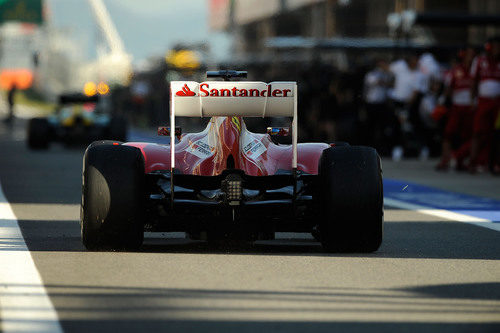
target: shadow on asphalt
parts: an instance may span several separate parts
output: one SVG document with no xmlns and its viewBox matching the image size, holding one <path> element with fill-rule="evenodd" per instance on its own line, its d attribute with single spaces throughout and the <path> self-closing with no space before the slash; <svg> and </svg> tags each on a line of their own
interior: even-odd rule
<svg viewBox="0 0 500 333">
<path fill-rule="evenodd" d="M 304 256 L 351 257 L 386 258 L 456 259 L 475 259 L 500 260 L 500 234 L 491 230 L 461 223 L 445 222 L 438 222 L 414 223 L 406 222 L 404 223 L 386 223 L 384 233 L 384 242 L 377 252 L 365 254 L 341 253 L 325 253 L 319 243 L 303 240 L 282 240 L 259 242 L 252 244 L 213 244 L 201 242 L 195 243 L 184 241 L 163 240 L 157 241 L 153 244 L 145 242 L 140 252 L 161 253 L 202 253 L 254 255 L 281 255 Z"/>
<path fill-rule="evenodd" d="M 405 222 L 399 223 L 391 222 L 385 224 L 383 244 L 377 252 L 366 254 L 336 253 L 324 253 L 319 243 L 310 240 L 302 239 L 263 241 L 254 243 L 242 242 L 227 242 L 209 243 L 182 239 L 162 238 L 146 238 L 143 246 L 138 252 L 147 253 L 227 254 L 242 255 L 272 255 L 305 256 L 352 257 L 385 258 L 459 259 L 500 260 L 500 233 L 488 229 L 462 223 L 448 222 Z M 85 251 L 80 239 L 79 221 L 26 221 L 20 220 L 19 224 L 30 251 Z"/>
<path fill-rule="evenodd" d="M 462 313 L 479 315 L 490 315 L 498 310 L 493 303 L 474 303 L 473 300 L 500 300 L 500 283 L 469 283 L 459 284 L 427 285 L 405 289 L 327 288 L 315 288 L 299 287 L 293 291 L 162 288 L 77 285 L 44 285 L 57 310 L 63 329 L 68 332 L 99 332 L 103 331 L 126 332 L 147 332 L 166 331 L 170 332 L 209 331 L 249 332 L 262 331 L 297 332 L 388 332 L 499 332 L 500 323 L 481 322 L 477 323 L 452 322 L 446 323 L 402 322 L 389 320 L 380 322 L 342 321 L 333 321 L 335 317 L 344 314 L 384 311 L 395 315 L 408 313 L 425 316 Z M 321 318 L 329 314 L 333 316 L 331 321 L 307 321 L 311 314 L 322 314 Z M 16 287 L 23 287 L 20 293 L 26 293 L 26 287 L 39 287 L 20 284 L 12 286 L 9 296 L 16 296 Z M 38 310 L 27 305 L 11 311 Z M 293 319 L 283 319 L 283 313 L 297 316 Z"/>
<path fill-rule="evenodd" d="M 426 294 L 434 297 L 445 298 L 471 299 L 476 300 L 500 300 L 500 283 L 492 282 L 490 283 L 478 283 L 456 284 L 435 285 L 410 288 L 406 289 L 406 290 L 422 294 Z"/>
<path fill-rule="evenodd" d="M 472 332 L 497 333 L 500 329 L 500 325 L 488 323 L 483 324 L 447 323 L 428 323 L 370 322 L 354 322 L 290 321 L 260 321 L 256 320 L 248 321 L 186 320 L 148 320 L 142 321 L 123 320 L 118 323 L 106 321 L 61 321 L 62 327 L 68 331 L 78 331 L 81 327 L 85 327 L 87 332 L 203 332 L 316 332 L 349 332 L 353 333 L 362 332 L 404 332 L 408 333 L 435 332 L 443 333 Z"/>
<path fill-rule="evenodd" d="M 460 299 L 479 300 L 500 300 L 500 282 L 486 282 L 484 283 L 472 283 L 450 284 L 429 285 L 405 288 L 395 290 L 403 292 L 408 292 L 417 293 L 420 297 L 424 297 L 426 295 L 435 298 Z M 306 290 L 311 290 L 315 292 L 333 292 L 341 288 L 317 287 L 302 287 Z"/>
</svg>

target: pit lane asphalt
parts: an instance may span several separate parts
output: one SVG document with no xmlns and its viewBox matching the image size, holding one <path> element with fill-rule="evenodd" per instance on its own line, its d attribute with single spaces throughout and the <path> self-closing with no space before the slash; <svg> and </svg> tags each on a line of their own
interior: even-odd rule
<svg viewBox="0 0 500 333">
<path fill-rule="evenodd" d="M 323 253 L 318 244 L 305 239 L 282 240 L 260 243 L 254 246 L 229 245 L 220 247 L 149 235 L 141 251 L 133 253 L 115 252 L 99 253 L 85 251 L 81 244 L 78 226 L 83 149 L 68 149 L 56 144 L 47 151 L 33 152 L 26 149 L 23 123 L 19 121 L 10 131 L 0 124 L 0 183 L 15 214 L 33 259 L 60 320 L 62 327 L 66 332 L 209 331 L 268 332 L 385 332 L 392 331 L 419 332 L 424 331 L 439 332 L 500 331 L 500 232 L 471 225 L 449 221 L 414 212 L 386 207 L 384 243 L 378 252 L 366 255 Z"/>
</svg>

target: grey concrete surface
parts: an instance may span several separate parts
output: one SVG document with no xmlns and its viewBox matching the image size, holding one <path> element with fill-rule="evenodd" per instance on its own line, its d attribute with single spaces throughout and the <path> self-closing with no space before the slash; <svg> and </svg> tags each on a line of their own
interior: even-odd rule
<svg viewBox="0 0 500 333">
<path fill-rule="evenodd" d="M 0 180 L 6 196 L 11 203 L 35 263 L 66 332 L 256 332 L 500 332 L 500 233 L 468 224 L 447 221 L 414 212 L 387 207 L 384 241 L 378 252 L 366 255 L 323 253 L 319 245 L 306 239 L 284 240 L 247 245 L 210 246 L 206 244 L 165 238 L 160 234 L 150 234 L 140 252 L 86 252 L 81 245 L 78 224 L 83 149 L 65 149 L 58 145 L 45 152 L 28 151 L 24 142 L 22 124 L 17 124 L 10 132 L 0 125 Z M 384 162 L 387 176 L 425 183 L 427 179 L 419 168 L 402 168 L 406 163 L 391 166 Z M 474 191 L 482 191 L 487 182 Z"/>
</svg>

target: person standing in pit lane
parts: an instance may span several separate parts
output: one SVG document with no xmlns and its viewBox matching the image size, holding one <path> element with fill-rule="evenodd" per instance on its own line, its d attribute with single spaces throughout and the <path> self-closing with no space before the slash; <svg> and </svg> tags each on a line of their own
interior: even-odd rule
<svg viewBox="0 0 500 333">
<path fill-rule="evenodd" d="M 399 129 L 398 121 L 392 109 L 388 105 L 387 101 L 388 97 L 388 89 L 393 85 L 393 76 L 389 69 L 388 62 L 382 59 L 378 59 L 375 68 L 368 72 L 364 78 L 364 100 L 367 114 L 368 132 L 368 138 L 372 146 L 376 148 L 379 153 L 384 155 L 389 153 L 393 146 L 398 143 L 396 137 L 401 134 L 396 133 Z"/>
<path fill-rule="evenodd" d="M 13 82 L 8 92 L 7 97 L 8 109 L 8 114 L 7 118 L 4 119 L 4 122 L 9 123 L 13 122 L 14 116 L 14 111 L 15 97 L 17 90 L 17 86 L 15 82 Z"/>
<path fill-rule="evenodd" d="M 495 125 L 497 119 L 500 106 L 500 35 L 489 40 L 485 45 L 486 54 L 475 57 L 471 67 L 471 75 L 473 79 L 473 83 L 471 93 L 473 98 L 477 97 L 477 108 L 474 115 L 473 128 L 473 135 L 471 143 L 471 154 L 469 167 L 469 171 L 473 173 L 477 172 L 479 166 L 486 166 L 490 159 L 490 151 L 493 140 Z"/>
<path fill-rule="evenodd" d="M 427 84 L 425 75 L 419 70 L 418 63 L 418 57 L 415 55 L 409 55 L 404 59 L 398 60 L 390 64 L 390 70 L 394 76 L 394 87 L 388 92 L 391 99 L 403 133 L 407 134 L 409 133 L 416 132 L 420 129 L 420 125 L 418 111 L 421 98 L 426 92 Z M 401 140 L 392 150 L 392 156 L 393 160 L 397 161 L 401 159 L 404 153 L 403 148 L 405 139 L 403 134 Z"/>
<path fill-rule="evenodd" d="M 445 82 L 446 88 L 445 93 L 445 97 L 451 99 L 451 106 L 443 137 L 442 150 L 442 156 L 440 161 L 436 168 L 439 171 L 448 171 L 452 157 L 456 160 L 456 170 L 464 170 L 464 160 L 468 157 L 470 150 L 470 140 L 472 136 L 472 127 L 474 116 L 474 111 L 472 107 L 471 90 L 473 80 L 470 74 L 471 65 L 475 55 L 475 51 L 472 47 L 468 47 L 458 52 L 458 57 L 459 63 L 456 64 L 445 78 Z M 457 143 L 458 149 L 452 151 L 453 142 Z"/>
</svg>

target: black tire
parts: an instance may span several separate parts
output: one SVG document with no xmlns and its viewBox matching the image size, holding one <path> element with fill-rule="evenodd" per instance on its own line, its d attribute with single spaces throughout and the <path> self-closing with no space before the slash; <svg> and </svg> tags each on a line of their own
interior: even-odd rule
<svg viewBox="0 0 500 333">
<path fill-rule="evenodd" d="M 122 141 L 126 141 L 127 139 L 127 128 L 128 128 L 126 119 L 120 116 L 113 116 L 110 121 L 110 122 L 108 126 L 107 135 L 106 139 Z"/>
<path fill-rule="evenodd" d="M 319 162 L 319 180 L 317 198 L 320 210 L 320 221 L 319 225 L 321 241 L 324 249 L 330 252 L 372 252 L 377 250 L 381 244 L 383 231 L 383 189 L 380 159 L 375 149 L 369 147 L 353 146 L 341 146 L 324 149 Z"/>
<path fill-rule="evenodd" d="M 29 149 L 49 149 L 50 132 L 50 126 L 46 118 L 31 118 L 28 123 L 28 136 L 27 141 Z"/>
<path fill-rule="evenodd" d="M 146 198 L 144 164 L 143 156 L 139 149 L 130 146 L 109 144 L 100 140 L 90 145 L 85 152 L 83 166 L 83 181 L 80 223 L 82 242 L 88 250 L 136 250 L 141 246 L 143 241 L 145 206 Z"/>
</svg>

